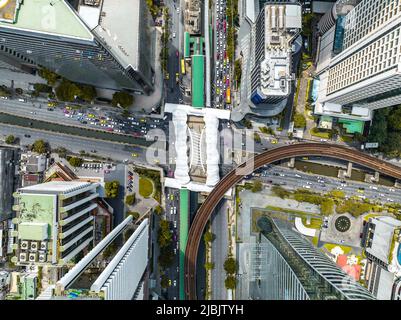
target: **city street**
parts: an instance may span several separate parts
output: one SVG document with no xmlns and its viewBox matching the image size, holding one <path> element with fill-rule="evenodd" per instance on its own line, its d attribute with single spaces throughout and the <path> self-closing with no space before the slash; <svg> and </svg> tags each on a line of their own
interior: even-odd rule
<svg viewBox="0 0 401 320">
<path fill-rule="evenodd" d="M 166 0 L 166 6 L 169 10 L 170 16 L 170 29 L 169 52 L 169 58 L 167 63 L 167 67 L 169 75 L 169 80 L 165 80 L 165 84 L 167 91 L 166 102 L 173 103 L 179 103 L 182 99 L 182 93 L 179 84 L 176 80 L 177 72 L 180 78 L 180 60 L 183 56 L 183 32 L 184 28 L 183 23 L 184 5 L 183 1 L 177 0 Z"/>
<path fill-rule="evenodd" d="M 274 166 L 269 168 L 259 170 L 264 176 L 258 177 L 265 182 L 271 181 L 272 184 L 279 184 L 290 189 L 306 189 L 319 192 L 328 192 L 332 190 L 342 190 L 347 197 L 356 196 L 384 203 L 394 202 L 401 203 L 401 194 L 397 189 L 376 184 L 370 184 L 362 182 L 354 181 L 347 179 L 345 184 L 341 181 L 344 181 L 339 179 L 321 175 L 321 176 L 304 173 L 304 172 L 278 166 Z"/>
<path fill-rule="evenodd" d="M 224 268 L 224 262 L 228 254 L 228 219 L 227 215 L 228 205 L 228 200 L 223 200 L 220 204 L 216 212 L 212 217 L 211 221 L 211 225 L 212 233 L 216 236 L 212 243 L 211 256 L 211 260 L 214 264 L 214 267 L 211 271 L 211 279 L 212 277 L 211 285 L 212 299 L 221 300 L 227 300 L 227 291 L 224 284 L 226 274 Z"/>
<path fill-rule="evenodd" d="M 14 135 L 15 137 L 20 139 L 20 145 L 22 146 L 32 144 L 35 140 L 42 139 L 48 142 L 53 149 L 60 147 L 64 147 L 70 151 L 77 154 L 82 150 L 89 152 L 92 150 L 96 150 L 96 154 L 118 161 L 124 161 L 126 160 L 140 164 L 146 164 L 145 150 L 139 147 L 130 146 L 121 144 L 85 138 L 83 137 L 66 135 L 53 132 L 34 130 L 32 129 L 19 127 L 2 124 L 0 127 L 0 137 L 3 141 L 7 135 Z M 138 156 L 134 158 L 131 156 L 134 152 L 138 154 Z"/>
<path fill-rule="evenodd" d="M 167 271 L 167 277 L 171 280 L 172 284 L 167 290 L 167 298 L 170 300 L 179 300 L 179 190 L 174 189 L 166 188 L 166 218 L 170 223 L 173 234 L 174 261 Z"/>
</svg>

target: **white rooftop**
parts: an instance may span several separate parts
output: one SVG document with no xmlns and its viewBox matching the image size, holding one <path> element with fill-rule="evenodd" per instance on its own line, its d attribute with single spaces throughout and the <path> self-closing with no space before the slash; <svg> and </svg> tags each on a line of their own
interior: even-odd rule
<svg viewBox="0 0 401 320">
<path fill-rule="evenodd" d="M 401 221 L 395 219 L 391 217 L 381 217 L 377 218 L 372 218 L 371 221 L 375 226 L 374 234 L 371 247 L 366 249 L 366 251 L 379 259 L 384 262 L 388 264 L 389 252 L 393 237 L 394 229 L 401 226 Z"/>
<path fill-rule="evenodd" d="M 92 183 L 87 182 L 73 181 L 50 181 L 52 182 L 48 182 L 18 189 L 22 192 L 27 191 L 47 192 L 45 191 L 52 192 L 66 193 L 70 192 L 90 186 Z"/>
<path fill-rule="evenodd" d="M 139 30 L 139 25 L 141 21 L 141 15 L 143 14 L 140 9 L 140 4 L 142 0 L 103 0 L 100 16 L 100 24 L 92 31 L 97 35 L 107 44 L 110 51 L 119 58 L 121 64 L 126 68 L 130 65 L 136 70 L 138 66 Z M 90 13 L 85 10 L 83 15 L 90 21 L 93 19 Z"/>
</svg>

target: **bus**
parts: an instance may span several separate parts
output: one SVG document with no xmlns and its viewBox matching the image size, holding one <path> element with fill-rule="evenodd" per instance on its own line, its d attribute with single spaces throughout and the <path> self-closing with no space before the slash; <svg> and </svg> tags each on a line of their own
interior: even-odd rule
<svg viewBox="0 0 401 320">
<path fill-rule="evenodd" d="M 182 75 L 185 75 L 185 60 L 183 59 L 181 59 L 181 71 Z"/>
<path fill-rule="evenodd" d="M 231 102 L 231 97 L 230 88 L 228 87 L 226 91 L 226 104 L 230 104 Z"/>
</svg>

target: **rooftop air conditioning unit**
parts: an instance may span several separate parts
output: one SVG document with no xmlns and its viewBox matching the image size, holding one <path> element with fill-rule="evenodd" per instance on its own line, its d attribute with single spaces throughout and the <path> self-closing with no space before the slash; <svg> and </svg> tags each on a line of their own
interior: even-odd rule
<svg viewBox="0 0 401 320">
<path fill-rule="evenodd" d="M 27 253 L 24 252 L 19 254 L 19 258 L 20 262 L 26 262 L 27 260 Z"/>
<path fill-rule="evenodd" d="M 30 250 L 33 251 L 37 251 L 38 249 L 38 242 L 34 241 L 31 241 L 30 246 Z"/>
<path fill-rule="evenodd" d="M 25 241 L 21 241 L 20 248 L 23 250 L 27 250 L 29 245 L 28 241 L 24 240 Z"/>
<path fill-rule="evenodd" d="M 33 262 L 37 261 L 37 253 L 29 253 L 29 262 Z"/>
<path fill-rule="evenodd" d="M 45 253 L 40 253 L 38 257 L 38 261 L 42 263 L 45 263 L 47 260 L 47 254 Z"/>
<path fill-rule="evenodd" d="M 47 250 L 47 242 L 43 241 L 40 243 L 40 250 L 45 251 Z"/>
</svg>

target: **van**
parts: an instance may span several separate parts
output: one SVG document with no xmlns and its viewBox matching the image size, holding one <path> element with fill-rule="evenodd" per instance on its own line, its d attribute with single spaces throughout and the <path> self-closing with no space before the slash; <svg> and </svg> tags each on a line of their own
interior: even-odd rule
<svg viewBox="0 0 401 320">
<path fill-rule="evenodd" d="M 26 103 L 27 101 L 27 100 L 23 98 L 19 98 L 18 100 L 19 102 L 23 102 Z"/>
</svg>

